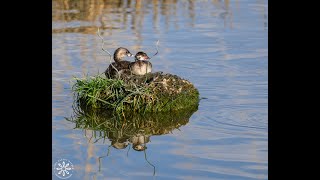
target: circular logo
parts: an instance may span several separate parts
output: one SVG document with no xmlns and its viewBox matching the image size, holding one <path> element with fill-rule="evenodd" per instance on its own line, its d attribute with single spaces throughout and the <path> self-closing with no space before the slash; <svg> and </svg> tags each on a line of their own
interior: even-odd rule
<svg viewBox="0 0 320 180">
<path fill-rule="evenodd" d="M 70 178 L 72 176 L 73 170 L 74 169 L 73 165 L 69 160 L 65 159 L 61 159 L 59 160 L 54 164 L 54 168 L 53 169 L 55 174 L 58 178 L 65 179 Z"/>
</svg>

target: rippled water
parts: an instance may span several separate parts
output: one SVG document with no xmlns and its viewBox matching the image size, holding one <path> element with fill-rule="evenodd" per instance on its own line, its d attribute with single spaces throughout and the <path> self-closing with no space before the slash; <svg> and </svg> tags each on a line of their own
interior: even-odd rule
<svg viewBox="0 0 320 180">
<path fill-rule="evenodd" d="M 178 0 L 166 1 L 147 0 L 143 1 L 117 0 L 109 1 L 93 0 L 87 1 L 53 0 L 52 22 L 53 90 L 53 132 L 52 136 L 53 146 L 53 163 L 61 159 L 68 159 L 75 166 L 70 179 L 268 179 L 268 70 L 268 1 L 264 0 L 251 1 L 203 0 L 191 1 Z M 128 48 L 134 54 L 142 49 L 150 55 L 156 53 L 155 44 L 159 39 L 159 53 L 151 61 L 155 70 L 178 75 L 192 82 L 198 89 L 202 98 L 197 111 L 181 121 L 173 118 L 171 124 L 161 128 L 161 133 L 152 133 L 148 135 L 147 149 L 143 151 L 135 151 L 132 147 L 132 143 L 122 149 L 117 149 L 111 145 L 114 139 L 109 135 L 104 141 L 97 136 L 93 138 L 94 130 L 76 128 L 76 123 L 65 120 L 75 114 L 72 107 L 73 95 L 71 90 L 72 78 L 87 75 L 95 75 L 104 71 L 110 62 L 106 54 L 101 51 L 101 41 L 96 34 L 98 26 L 105 40 L 105 48 L 111 52 L 121 46 Z M 52 179 L 60 179 L 53 172 Z M 123 137 L 128 139 L 133 137 Z"/>
</svg>

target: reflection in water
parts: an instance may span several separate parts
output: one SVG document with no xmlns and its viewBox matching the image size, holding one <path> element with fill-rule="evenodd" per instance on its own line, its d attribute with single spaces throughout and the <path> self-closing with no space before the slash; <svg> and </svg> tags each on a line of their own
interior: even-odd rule
<svg viewBox="0 0 320 180">
<path fill-rule="evenodd" d="M 89 140 L 89 144 L 98 142 L 98 141 L 103 139 L 103 144 L 107 138 L 111 143 L 109 146 L 107 155 L 101 156 L 99 158 L 99 172 L 101 169 L 101 159 L 109 155 L 111 146 L 115 149 L 124 149 L 128 147 L 128 153 L 131 145 L 135 151 L 144 151 L 145 155 L 145 159 L 154 169 L 154 175 L 155 173 L 155 166 L 149 162 L 145 151 L 147 148 L 146 144 L 151 142 L 150 141 L 151 136 L 168 134 L 182 126 L 187 124 L 192 114 L 197 111 L 198 107 L 197 106 L 192 108 L 179 111 L 180 112 L 160 113 L 153 113 L 137 114 L 129 113 L 122 116 L 114 116 L 111 111 L 92 109 L 86 109 L 74 108 L 74 114 L 71 118 L 67 118 L 68 121 L 75 123 L 75 129 L 83 129 L 86 137 L 90 136 Z M 91 134 L 87 134 L 88 130 Z"/>
<path fill-rule="evenodd" d="M 125 114 L 121 117 L 112 115 L 112 112 L 104 110 L 80 110 L 75 108 L 74 115 L 68 120 L 75 123 L 75 128 L 87 130 L 92 130 L 93 136 L 90 137 L 96 137 L 91 141 L 96 142 L 100 140 L 108 138 L 111 142 L 112 146 L 117 149 L 123 149 L 127 147 L 130 142 L 135 150 L 140 151 L 145 149 L 145 144 L 150 141 L 150 136 L 157 135 L 161 135 L 170 133 L 181 126 L 187 124 L 191 116 L 197 109 L 197 107 L 193 107 L 195 108 L 183 110 L 178 112 L 164 113 L 155 113 L 135 114 L 131 113 Z"/>
<path fill-rule="evenodd" d="M 145 2 L 138 0 L 134 1 L 128 0 L 110 0 L 108 1 L 98 0 L 80 1 L 64 0 L 53 0 L 52 21 L 55 22 L 71 22 L 73 21 L 82 22 L 80 26 L 72 27 L 60 27 L 52 29 L 52 33 L 75 33 L 94 34 L 97 28 L 107 30 L 108 35 L 112 35 L 113 30 L 131 28 L 134 33 L 141 42 L 141 31 L 144 26 L 146 26 L 146 18 L 148 14 L 152 14 L 152 23 L 155 32 L 159 32 L 159 29 L 161 21 L 160 17 L 164 17 L 165 30 L 168 30 L 171 25 L 177 29 L 179 29 L 179 17 L 183 16 L 189 18 L 188 26 L 194 27 L 196 17 L 195 8 L 196 1 L 192 0 L 185 1 L 169 0 L 145 0 Z M 229 0 L 212 0 L 212 5 L 216 7 L 218 15 L 223 19 L 226 27 L 227 22 L 230 21 L 230 26 L 232 27 L 231 17 L 232 13 L 229 7 Z M 216 16 L 216 12 L 212 12 L 212 16 Z M 88 22 L 95 23 L 85 25 Z M 178 12 L 179 8 L 182 12 Z M 219 12 L 221 10 L 224 12 Z"/>
</svg>

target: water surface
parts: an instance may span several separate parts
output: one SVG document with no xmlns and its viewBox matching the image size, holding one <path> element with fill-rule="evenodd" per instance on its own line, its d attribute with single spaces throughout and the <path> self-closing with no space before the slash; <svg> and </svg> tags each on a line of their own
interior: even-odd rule
<svg viewBox="0 0 320 180">
<path fill-rule="evenodd" d="M 52 0 L 52 48 L 53 124 L 52 145 L 53 163 L 63 158 L 71 161 L 75 168 L 70 179 L 264 179 L 268 179 L 268 70 L 268 1 L 264 0 L 249 1 L 209 0 L 186 1 L 182 0 L 143 0 L 114 0 L 110 1 L 92 0 L 88 1 L 80 0 Z M 186 118 L 170 117 L 170 123 L 166 126 L 148 133 L 145 151 L 136 151 L 129 140 L 135 138 L 125 136 L 119 131 L 100 139 L 104 133 L 84 128 L 76 128 L 77 123 L 65 120 L 74 115 L 73 102 L 73 95 L 71 90 L 72 78 L 102 73 L 110 63 L 108 56 L 101 49 L 101 40 L 96 33 L 99 27 L 105 42 L 105 48 L 113 53 L 116 48 L 122 46 L 127 48 L 133 53 L 143 50 L 151 56 L 156 52 L 155 43 L 159 40 L 159 54 L 152 58 L 153 70 L 174 74 L 189 80 L 198 88 L 202 99 L 197 110 Z M 113 147 L 115 138 L 119 143 Z M 128 143 L 124 145 L 121 139 Z M 59 179 L 53 174 L 53 179 Z"/>
</svg>

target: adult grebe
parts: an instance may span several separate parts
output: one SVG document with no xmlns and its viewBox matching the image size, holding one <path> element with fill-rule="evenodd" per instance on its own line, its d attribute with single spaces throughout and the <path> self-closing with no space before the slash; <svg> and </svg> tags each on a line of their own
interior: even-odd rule
<svg viewBox="0 0 320 180">
<path fill-rule="evenodd" d="M 117 70 L 121 75 L 121 71 L 125 69 L 129 69 L 129 66 L 131 62 L 123 60 L 124 57 L 129 56 L 127 57 L 131 57 L 133 56 L 128 49 L 121 47 L 119 47 L 119 48 L 115 50 L 114 55 L 113 57 L 115 62 L 111 63 L 107 69 L 106 68 L 105 74 L 108 78 L 112 78 L 117 76 Z"/>
</svg>

